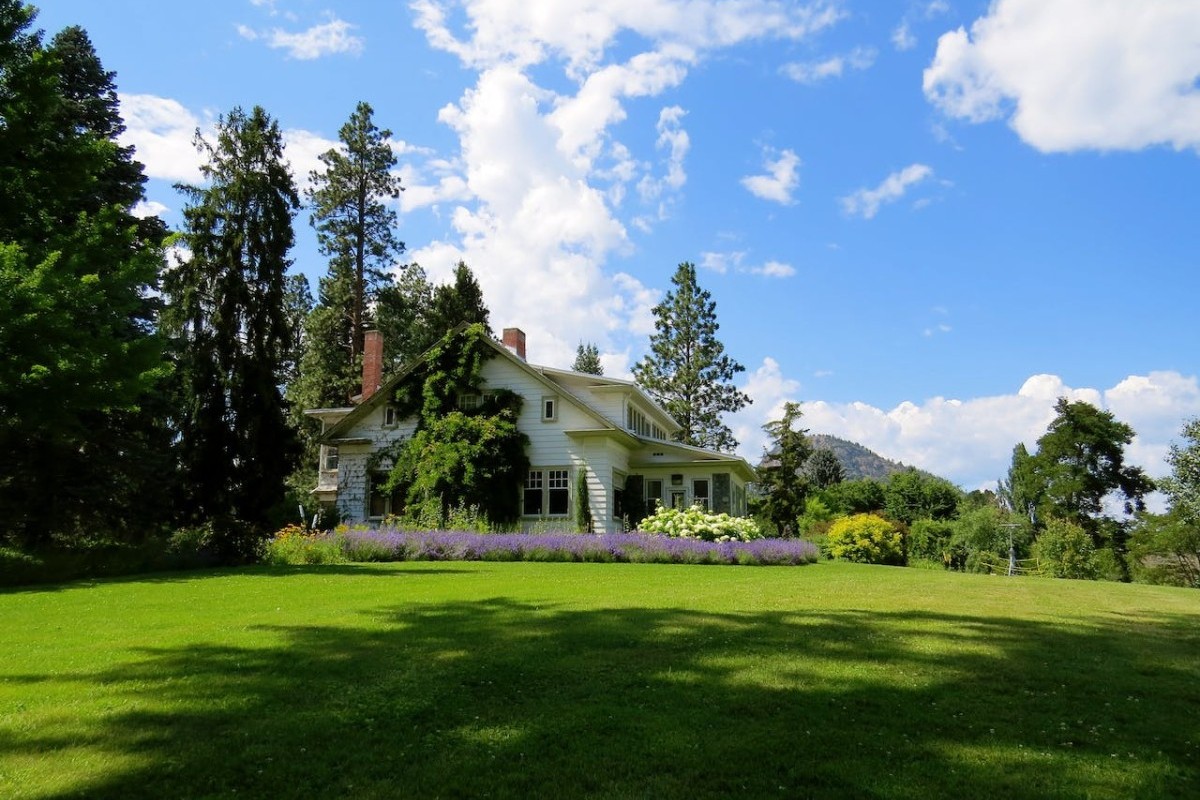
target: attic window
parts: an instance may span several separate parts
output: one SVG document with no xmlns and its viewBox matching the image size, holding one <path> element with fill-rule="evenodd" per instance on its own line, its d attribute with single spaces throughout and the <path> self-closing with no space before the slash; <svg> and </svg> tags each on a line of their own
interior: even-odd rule
<svg viewBox="0 0 1200 800">
<path fill-rule="evenodd" d="M 542 410 L 541 419 L 544 421 L 553 421 L 557 420 L 557 414 L 558 410 L 557 401 L 557 397 L 552 396 L 542 397 Z"/>
<path fill-rule="evenodd" d="M 386 405 L 384 411 L 384 427 L 394 427 L 398 422 L 398 412 L 396 407 L 391 405 Z"/>
</svg>

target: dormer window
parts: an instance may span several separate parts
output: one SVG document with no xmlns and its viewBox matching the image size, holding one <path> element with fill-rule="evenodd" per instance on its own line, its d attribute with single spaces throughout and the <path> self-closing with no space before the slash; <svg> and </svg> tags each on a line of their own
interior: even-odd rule
<svg viewBox="0 0 1200 800">
<path fill-rule="evenodd" d="M 558 417 L 558 401 L 557 397 L 551 396 L 544 396 L 541 401 L 541 419 L 544 421 L 556 421 Z"/>
</svg>

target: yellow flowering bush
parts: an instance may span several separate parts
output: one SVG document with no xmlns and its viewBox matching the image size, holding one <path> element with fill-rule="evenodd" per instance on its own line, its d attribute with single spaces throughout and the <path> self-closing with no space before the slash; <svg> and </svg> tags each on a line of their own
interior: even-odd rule
<svg viewBox="0 0 1200 800">
<path fill-rule="evenodd" d="M 891 522 L 875 514 L 858 514 L 838 519 L 829 529 L 827 540 L 830 554 L 834 557 L 860 563 L 877 564 L 902 564 L 904 559 L 902 534 Z"/>
</svg>

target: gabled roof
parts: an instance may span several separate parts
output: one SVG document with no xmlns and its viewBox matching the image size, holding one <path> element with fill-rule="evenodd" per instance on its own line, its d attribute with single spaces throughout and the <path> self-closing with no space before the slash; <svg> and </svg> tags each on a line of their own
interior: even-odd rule
<svg viewBox="0 0 1200 800">
<path fill-rule="evenodd" d="M 674 442 L 639 436 L 616 424 L 588 402 L 554 378 L 581 377 L 595 382 L 598 388 L 610 387 L 630 391 L 659 413 L 678 430 L 682 426 L 640 387 L 631 381 L 529 364 L 514 354 L 500 342 L 487 336 L 484 341 L 499 355 L 554 393 L 567 399 L 597 423 L 594 428 L 566 433 L 606 435 L 616 435 L 645 447 L 664 448 L 699 457 L 703 460 L 736 465 L 751 480 L 755 479 L 753 468 L 741 457 Z M 331 441 L 341 439 L 363 419 L 388 400 L 396 386 L 414 373 L 416 369 L 428 360 L 435 347 L 431 347 L 408 363 L 397 373 L 385 381 L 369 399 L 350 410 L 345 416 L 321 435 L 319 441 L 327 443 Z M 457 334 L 466 328 L 468 324 L 464 323 L 453 328 L 450 334 Z"/>
<path fill-rule="evenodd" d="M 338 438 L 381 405 L 385 405 L 395 387 L 407 378 L 430 357 L 435 346 L 431 347 L 408 363 L 397 373 L 385 381 L 370 398 L 356 407 L 346 416 L 322 435 L 319 441 L 329 441 Z M 543 368 L 531 365 L 511 352 L 500 342 L 489 337 L 483 339 L 493 350 L 555 394 L 564 395 L 584 412 L 593 417 L 601 428 L 625 432 L 584 400 L 558 382 L 552 380 L 542 372 Z M 468 326 L 465 322 L 451 330 L 450 335 L 459 333 Z"/>
<path fill-rule="evenodd" d="M 671 434 L 682 429 L 682 425 L 664 408 L 640 386 L 633 381 L 622 379 L 542 366 L 535 367 L 551 378 L 558 376 L 566 378 L 581 378 L 593 384 L 587 388 L 591 391 L 626 391 L 635 395 L 658 416 Z"/>
</svg>

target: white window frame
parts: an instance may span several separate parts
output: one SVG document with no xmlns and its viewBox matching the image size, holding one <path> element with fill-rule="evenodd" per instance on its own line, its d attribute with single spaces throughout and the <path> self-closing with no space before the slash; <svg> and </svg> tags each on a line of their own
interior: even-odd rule
<svg viewBox="0 0 1200 800">
<path fill-rule="evenodd" d="M 389 404 L 384 407 L 383 414 L 383 427 L 396 427 L 399 422 L 399 414 L 396 406 Z"/>
<path fill-rule="evenodd" d="M 693 478 L 691 489 L 691 505 L 701 505 L 707 511 L 711 511 L 712 499 L 712 482 L 711 477 L 705 477 L 701 478 Z M 703 483 L 705 486 L 704 496 L 700 495 L 696 488 L 698 483 Z"/>
<path fill-rule="evenodd" d="M 559 413 L 559 396 L 551 395 L 541 397 L 540 415 L 543 422 L 553 422 L 558 420 Z M 549 414 L 547 412 L 549 407 Z"/>
<path fill-rule="evenodd" d="M 526 518 L 566 518 L 570 516 L 572 487 L 570 468 L 558 466 L 544 467 L 530 467 L 522 488 L 521 505 L 522 516 Z M 564 512 L 550 513 L 551 492 L 562 491 L 566 493 L 566 502 Z M 526 492 L 540 491 L 540 511 L 532 513 L 526 511 Z"/>
</svg>

